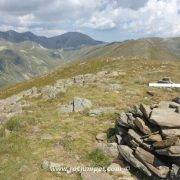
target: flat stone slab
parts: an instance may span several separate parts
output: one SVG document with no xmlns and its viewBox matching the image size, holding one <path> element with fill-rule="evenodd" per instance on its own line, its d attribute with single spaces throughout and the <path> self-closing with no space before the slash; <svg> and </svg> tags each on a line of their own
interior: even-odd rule
<svg viewBox="0 0 180 180">
<path fill-rule="evenodd" d="M 119 152 L 126 161 L 128 162 L 134 167 L 140 170 L 146 174 L 146 175 L 150 176 L 152 175 L 151 173 L 144 164 L 140 162 L 133 154 L 133 150 L 129 147 L 125 145 L 119 145 L 118 148 Z"/>
<path fill-rule="evenodd" d="M 158 126 L 162 127 L 179 128 L 180 128 L 180 114 L 177 113 L 173 110 L 175 109 L 165 108 L 156 108 L 152 110 L 151 118 L 148 120 L 152 123 L 156 125 L 160 125 Z"/>
<path fill-rule="evenodd" d="M 180 138 L 180 129 L 175 129 L 177 128 L 173 129 L 162 129 L 162 135 L 168 137 L 179 136 Z"/>
</svg>

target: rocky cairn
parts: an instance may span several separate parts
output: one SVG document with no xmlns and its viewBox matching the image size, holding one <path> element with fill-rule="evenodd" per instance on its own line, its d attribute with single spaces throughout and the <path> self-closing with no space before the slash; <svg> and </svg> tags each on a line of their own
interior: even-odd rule
<svg viewBox="0 0 180 180">
<path fill-rule="evenodd" d="M 148 176 L 156 176 L 160 178 L 176 178 L 180 177 L 180 118 L 179 109 L 180 105 L 179 98 L 175 98 L 173 102 L 161 102 L 157 105 L 154 105 L 150 107 L 140 103 L 140 106 L 135 106 L 131 109 L 126 112 L 122 112 L 119 116 L 115 126 L 116 130 L 117 147 L 122 158 L 126 161 L 132 166 Z"/>
</svg>

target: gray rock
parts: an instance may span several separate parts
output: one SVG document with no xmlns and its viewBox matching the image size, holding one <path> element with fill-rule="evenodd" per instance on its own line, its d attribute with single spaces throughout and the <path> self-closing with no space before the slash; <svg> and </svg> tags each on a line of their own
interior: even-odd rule
<svg viewBox="0 0 180 180">
<path fill-rule="evenodd" d="M 41 90 L 41 92 L 43 99 L 48 100 L 56 98 L 56 96 L 62 91 L 54 86 L 48 86 L 50 85 L 43 87 Z"/>
<path fill-rule="evenodd" d="M 81 172 L 81 174 L 82 180 L 113 180 L 113 179 L 109 174 L 104 172 L 100 172 L 96 173 L 97 172 L 93 172 L 87 171 L 89 172 Z"/>
<path fill-rule="evenodd" d="M 107 140 L 107 134 L 105 133 L 100 133 L 96 135 L 96 140 L 99 142 Z"/>
<path fill-rule="evenodd" d="M 179 104 L 180 104 L 180 97 L 177 97 L 173 99 L 173 101 Z"/>
<path fill-rule="evenodd" d="M 89 116 L 99 116 L 107 114 L 111 114 L 119 112 L 113 107 L 98 107 L 100 108 L 90 110 L 89 112 Z"/>
<path fill-rule="evenodd" d="M 154 109 L 153 109 L 151 117 L 151 118 L 148 120 L 152 123 L 156 125 L 160 125 L 158 126 L 162 127 L 176 128 L 180 127 L 180 115 L 173 110 L 174 109 L 166 108 L 156 108 Z"/>
<path fill-rule="evenodd" d="M 129 128 L 130 126 L 128 123 L 128 118 L 125 112 L 122 112 L 119 117 L 117 121 L 117 124 L 123 127 L 125 127 Z"/>
<path fill-rule="evenodd" d="M 139 106 L 135 105 L 130 112 L 136 117 L 143 117 L 143 115 L 142 111 L 141 111 Z"/>
<path fill-rule="evenodd" d="M 75 76 L 74 79 L 74 83 L 78 85 L 84 85 L 85 83 L 84 76 L 82 75 L 77 75 L 79 76 Z"/>
<path fill-rule="evenodd" d="M 149 152 L 146 151 L 140 147 L 137 147 L 136 151 L 135 152 L 136 157 L 150 170 L 155 174 L 161 178 L 166 178 L 169 172 L 169 167 L 165 166 L 164 163 L 163 163 L 155 156 Z"/>
<path fill-rule="evenodd" d="M 101 142 L 96 144 L 97 149 L 101 150 L 103 153 L 111 157 L 116 158 L 117 158 L 119 153 L 117 147 L 117 143 L 107 143 Z"/>
<path fill-rule="evenodd" d="M 150 119 L 149 118 L 151 114 L 151 110 L 150 107 L 147 106 L 143 104 L 140 104 L 140 109 L 146 119 Z"/>
<path fill-rule="evenodd" d="M 122 137 L 120 135 L 116 135 L 117 143 L 119 146 L 122 142 Z"/>
<path fill-rule="evenodd" d="M 134 138 L 134 141 L 143 147 L 148 150 L 151 149 L 151 146 L 148 144 L 144 142 L 143 142 L 142 138 L 137 132 L 132 129 L 129 129 L 128 134 L 133 140 Z"/>
<path fill-rule="evenodd" d="M 47 171 L 59 173 L 59 169 L 63 169 L 61 168 L 64 167 L 64 166 L 58 163 L 56 163 L 48 161 L 44 160 L 46 161 L 43 161 L 42 166 L 41 164 L 42 169 Z"/>
<path fill-rule="evenodd" d="M 178 141 L 178 137 L 173 137 L 171 138 L 170 138 L 160 141 L 153 143 L 153 148 L 156 149 L 161 149 L 169 147 L 173 145 Z"/>
<path fill-rule="evenodd" d="M 158 154 L 166 156 L 176 157 L 180 157 L 180 146 L 170 146 L 170 147 L 162 149 L 157 149 L 156 152 Z"/>
<path fill-rule="evenodd" d="M 169 137 L 180 136 L 180 129 L 162 129 L 162 135 L 166 137 Z"/>
<path fill-rule="evenodd" d="M 107 85 L 102 85 L 101 88 L 105 89 L 105 91 L 113 92 L 114 91 L 121 91 L 122 89 L 122 85 L 118 84 L 105 84 Z"/>
<path fill-rule="evenodd" d="M 73 111 L 76 112 L 81 112 L 85 110 L 86 109 L 88 109 L 92 107 L 92 104 L 90 100 L 82 98 L 76 97 L 73 99 L 72 105 L 73 103 Z"/>
<path fill-rule="evenodd" d="M 140 170 L 148 176 L 151 176 L 152 175 L 150 171 L 148 170 L 146 166 L 141 163 L 133 154 L 133 150 L 127 146 L 125 145 L 119 145 L 118 148 L 119 152 L 126 161 L 128 162 L 134 167 Z"/>
<path fill-rule="evenodd" d="M 84 77 L 84 81 L 86 84 L 93 83 L 97 80 L 96 76 L 93 74 L 85 74 Z"/>
<path fill-rule="evenodd" d="M 140 131 L 141 132 L 144 134 L 150 134 L 151 132 L 150 128 L 147 126 L 143 120 L 137 117 L 134 121 L 134 123 L 136 126 Z"/>
</svg>

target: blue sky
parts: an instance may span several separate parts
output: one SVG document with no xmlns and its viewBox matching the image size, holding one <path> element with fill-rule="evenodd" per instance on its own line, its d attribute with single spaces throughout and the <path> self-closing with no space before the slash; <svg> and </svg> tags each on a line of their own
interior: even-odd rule
<svg viewBox="0 0 180 180">
<path fill-rule="evenodd" d="M 41 35 L 50 36 L 59 35 L 66 32 L 73 31 L 78 31 L 87 34 L 96 39 L 110 42 L 113 41 L 122 41 L 128 39 L 134 39 L 153 36 L 166 37 L 180 36 L 180 0 L 27 0 L 29 1 L 21 0 L 0 0 L 0 31 L 15 30 L 19 32 L 30 31 L 36 34 Z"/>
</svg>

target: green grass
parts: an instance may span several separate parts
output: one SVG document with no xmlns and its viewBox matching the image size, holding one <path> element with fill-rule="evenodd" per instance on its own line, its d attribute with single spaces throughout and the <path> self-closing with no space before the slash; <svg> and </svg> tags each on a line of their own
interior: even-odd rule
<svg viewBox="0 0 180 180">
<path fill-rule="evenodd" d="M 107 168 L 110 164 L 111 162 L 110 158 L 105 155 L 104 154 L 101 150 L 97 149 L 93 150 L 88 156 L 88 159 L 92 162 L 92 166 L 97 167 L 103 167 Z"/>
<path fill-rule="evenodd" d="M 81 165 L 88 166 L 92 165 L 97 166 L 107 166 L 111 160 L 95 148 L 95 138 L 98 133 L 103 132 L 108 132 L 108 141 L 111 142 L 114 137 L 114 129 L 108 129 L 114 127 L 116 116 L 112 115 L 107 115 L 99 117 L 88 117 L 87 112 L 81 113 L 73 113 L 69 115 L 59 114 L 57 108 L 59 104 L 65 104 L 72 100 L 75 96 L 83 97 L 91 100 L 94 108 L 102 106 L 113 106 L 120 110 L 126 109 L 128 106 L 132 106 L 136 104 L 144 103 L 149 104 L 157 102 L 161 100 L 169 100 L 179 95 L 179 90 L 168 91 L 167 89 L 161 89 L 149 88 L 146 83 L 156 81 L 165 76 L 170 76 L 176 83 L 180 78 L 180 62 L 172 61 L 162 61 L 128 60 L 106 61 L 106 59 L 94 59 L 88 61 L 84 64 L 77 62 L 44 77 L 34 79 L 25 83 L 18 84 L 0 92 L 1 99 L 2 98 L 35 86 L 43 86 L 47 84 L 53 84 L 57 79 L 64 78 L 68 78 L 77 75 L 87 73 L 94 73 L 103 70 L 121 70 L 127 74 L 116 78 L 112 78 L 110 82 L 122 84 L 123 90 L 118 93 L 112 92 L 108 93 L 102 89 L 95 86 L 83 87 L 73 86 L 67 90 L 66 94 L 59 94 L 56 99 L 49 101 L 45 101 L 39 98 L 29 99 L 31 106 L 24 108 L 24 113 L 11 119 L 1 128 L 3 134 L 4 128 L 11 130 L 10 136 L 6 137 L 0 137 L 0 180 L 4 177 L 9 177 L 9 179 L 69 179 L 80 179 L 78 174 L 71 176 L 62 174 L 56 175 L 46 172 L 41 169 L 41 164 L 44 159 L 54 162 L 61 163 L 67 166 L 76 166 Z M 50 134 L 52 138 L 44 141 L 41 136 L 45 134 Z M 146 94 L 147 90 L 151 90 L 155 92 L 154 98 Z M 165 64 L 165 68 L 160 67 Z"/>
</svg>

